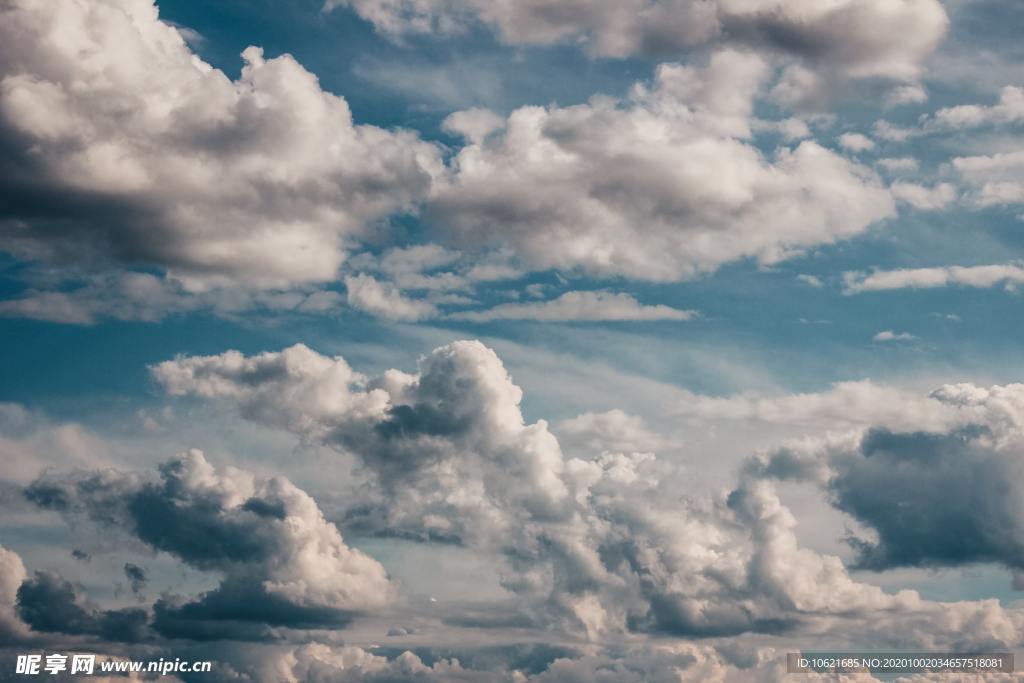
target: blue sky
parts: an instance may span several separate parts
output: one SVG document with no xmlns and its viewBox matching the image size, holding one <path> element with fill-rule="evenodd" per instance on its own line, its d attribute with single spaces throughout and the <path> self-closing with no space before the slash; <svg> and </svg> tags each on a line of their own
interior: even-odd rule
<svg viewBox="0 0 1024 683">
<path fill-rule="evenodd" d="M 64 6 L 15 0 L 0 34 L 0 409 L 0 567 L 0 635 L 25 648 L 78 648 L 135 656 L 202 652 L 206 638 L 224 642 L 222 679 L 271 680 L 282 663 L 300 681 L 316 660 L 329 680 L 420 679 L 459 680 L 568 680 L 608 665 L 621 676 L 776 680 L 781 652 L 806 645 L 1014 650 L 1023 641 L 1024 516 L 1017 501 L 1024 445 L 1020 299 L 1024 278 L 1024 175 L 1021 7 L 992 0 L 758 0 L 500 3 L 396 0 L 213 2 L 86 0 Z M 80 612 L 64 630 L 32 615 L 69 595 Z M 125 563 L 144 568 L 142 590 L 131 592 Z M 985 624 L 971 640 L 955 626 L 970 618 Z M 370 657 L 345 674 L 350 647 Z M 414 651 L 419 679 L 396 657 Z M 537 641 L 563 649 L 528 656 Z"/>
</svg>

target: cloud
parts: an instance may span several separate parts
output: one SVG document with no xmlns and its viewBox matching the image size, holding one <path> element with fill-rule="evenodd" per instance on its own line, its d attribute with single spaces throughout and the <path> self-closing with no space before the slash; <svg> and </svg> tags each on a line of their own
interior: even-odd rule
<svg viewBox="0 0 1024 683">
<path fill-rule="evenodd" d="M 39 571 L 20 585 L 17 592 L 17 610 L 22 620 L 36 632 L 95 636 L 105 640 L 134 642 L 146 639 L 148 615 L 145 610 L 134 608 L 115 610 L 98 610 L 82 604 L 83 600 L 73 585 L 56 574 Z"/>
<path fill-rule="evenodd" d="M 196 395 L 209 399 L 233 400 L 247 419 L 282 428 L 312 439 L 326 439 L 329 434 L 322 429 L 326 423 L 343 422 L 348 419 L 383 419 L 388 406 L 389 394 L 383 389 L 367 388 L 367 377 L 354 371 L 342 357 L 327 358 L 303 345 L 296 345 L 279 352 L 271 352 L 247 357 L 236 351 L 229 351 L 219 355 L 185 357 L 163 362 L 151 367 L 152 376 L 172 396 Z"/>
<path fill-rule="evenodd" d="M 873 341 L 878 342 L 907 341 L 911 341 L 917 339 L 914 335 L 907 333 L 897 333 L 890 330 L 883 330 L 874 335 Z"/>
<path fill-rule="evenodd" d="M 901 387 L 879 384 L 870 380 L 835 382 L 825 391 L 793 394 L 762 394 L 752 392 L 724 397 L 713 397 L 694 394 L 673 407 L 673 414 L 702 423 L 725 420 L 738 424 L 751 421 L 773 424 L 794 425 L 803 428 L 847 429 L 875 424 L 895 429 L 912 427 L 941 430 L 973 418 L 959 407 L 929 395 Z"/>
<path fill-rule="evenodd" d="M 442 123 L 442 128 L 447 132 L 459 135 L 470 142 L 475 143 L 480 143 L 490 134 L 504 127 L 504 118 L 491 111 L 481 108 L 474 108 L 456 112 L 446 117 Z"/>
<path fill-rule="evenodd" d="M 829 496 L 843 457 L 856 462 L 865 430 L 801 441 L 748 462 L 732 490 L 682 496 L 686 471 L 648 451 L 670 445 L 634 416 L 617 411 L 579 416 L 550 429 L 545 421 L 527 422 L 521 413 L 522 394 L 495 353 L 478 342 L 462 341 L 440 347 L 421 359 L 414 373 L 392 370 L 370 378 L 353 371 L 343 359 L 326 357 L 301 346 L 249 357 L 233 352 L 215 356 L 178 358 L 152 367 L 154 378 L 172 394 L 225 402 L 250 419 L 355 457 L 369 479 L 339 513 L 345 532 L 414 540 L 496 559 L 502 587 L 514 596 L 515 619 L 490 620 L 487 629 L 541 628 L 575 642 L 590 641 L 586 654 L 549 657 L 528 671 L 542 680 L 591 665 L 618 672 L 657 672 L 608 645 L 643 634 L 784 642 L 803 633 L 827 639 L 857 631 L 868 641 L 912 647 L 1007 646 L 1020 642 L 1021 614 L 993 603 L 930 603 L 912 591 L 889 593 L 852 577 L 838 557 L 809 550 L 797 542 L 796 520 L 777 495 L 771 479 L 815 482 Z M 78 523 L 86 521 L 169 553 L 194 568 L 219 575 L 221 584 L 194 598 L 164 594 L 152 607 L 152 628 L 160 638 L 262 640 L 284 633 L 267 627 L 328 629 L 346 626 L 357 613 L 381 613 L 393 587 L 377 562 L 348 547 L 311 499 L 282 478 L 263 478 L 230 467 L 216 469 L 195 451 L 162 464 L 158 477 L 114 470 L 44 474 L 28 488 L 29 499 Z M 1017 388 L 945 387 L 927 396 L 864 382 L 809 396 L 711 399 L 697 403 L 699 419 L 759 419 L 874 427 L 870 432 L 977 434 L 977 448 L 1010 449 L 1024 421 L 1024 393 Z M 512 667 L 484 657 L 466 658 L 453 653 L 395 657 L 398 650 L 364 670 L 352 663 L 347 675 L 367 677 L 404 661 L 423 680 L 489 676 Z M 700 680 L 702 654 L 691 651 L 678 666 Z M 422 641 L 435 617 L 414 617 L 414 640 Z M 895 484 L 871 509 L 899 504 Z M 455 611 L 448 628 L 484 628 L 480 621 L 459 621 Z M 961 482 L 974 475 L 970 461 L 954 473 Z M 858 511 L 859 498 L 846 496 L 843 505 Z M 316 659 L 335 668 L 330 649 Z M 884 524 L 859 511 L 870 529 Z M 396 613 L 388 610 L 386 627 L 393 627 Z M 55 579 L 47 595 L 63 591 Z M 966 636 L 962 624 L 979 623 Z"/>
<path fill-rule="evenodd" d="M 391 35 L 458 32 L 479 21 L 491 27 L 505 43 L 543 45 L 557 43 L 580 44 L 588 53 L 598 56 L 662 55 L 683 53 L 710 45 L 731 44 L 758 48 L 802 59 L 805 63 L 857 78 L 870 77 L 912 80 L 919 76 L 923 60 L 932 52 L 945 33 L 949 21 L 941 4 L 934 0 L 870 0 L 866 2 L 843 0 L 827 4 L 798 0 L 783 2 L 720 0 L 701 2 L 694 0 L 632 0 L 611 4 L 593 0 L 581 0 L 568 6 L 552 0 L 455 3 L 450 0 L 326 0 L 325 10 L 349 6 L 383 33 Z"/>
<path fill-rule="evenodd" d="M 915 289 L 935 288 L 956 285 L 967 287 L 986 288 L 1001 284 L 1011 286 L 1024 282 L 1024 268 L 1014 264 L 1005 265 L 953 266 L 889 270 L 891 271 L 877 270 L 870 273 L 851 271 L 844 273 L 845 290 L 847 294 L 910 288 Z"/>
<path fill-rule="evenodd" d="M 974 105 L 962 105 L 940 109 L 929 119 L 925 121 L 925 127 L 934 130 L 950 130 L 972 128 L 988 125 L 994 125 L 1024 123 L 1024 88 L 1013 86 L 1005 86 L 1001 91 L 998 103 L 992 106 Z"/>
<path fill-rule="evenodd" d="M 0 403 L 0 458 L 5 464 L 0 476 L 0 482 L 8 481 L 24 485 L 36 477 L 44 467 L 59 462 L 66 466 L 89 468 L 103 467 L 110 464 L 110 445 L 78 422 L 55 422 L 42 414 L 28 409 L 18 403 Z"/>
<path fill-rule="evenodd" d="M 375 223 L 392 213 L 413 210 L 442 168 L 439 149 L 411 133 L 355 124 L 345 99 L 323 91 L 316 78 L 287 54 L 268 60 L 258 47 L 245 49 L 243 70 L 237 81 L 198 59 L 176 28 L 160 21 L 153 3 L 106 0 L 90 4 L 18 2 L 6 5 L 0 25 L 0 136 L 8 162 L 0 170 L 0 184 L 6 197 L 0 217 L 0 247 L 23 259 L 78 265 L 149 266 L 175 274 L 195 288 L 227 283 L 279 288 L 334 279 L 349 246 L 375 232 Z"/>
<path fill-rule="evenodd" d="M 354 308 L 386 319 L 398 321 L 414 321 L 436 316 L 438 309 L 427 301 L 411 299 L 403 295 L 399 289 L 391 283 L 381 282 L 370 275 L 361 274 L 345 279 L 348 304 Z"/>
<path fill-rule="evenodd" d="M 503 587 L 514 594 L 532 620 L 597 641 L 630 631 L 724 638 L 748 632 L 771 634 L 798 632 L 809 615 L 834 621 L 835 629 L 850 613 L 878 619 L 896 631 L 896 620 L 944 609 L 908 590 L 892 595 L 848 576 L 839 558 L 801 548 L 796 541 L 795 520 L 768 483 L 748 476 L 728 495 L 680 499 L 681 471 L 650 453 L 625 453 L 604 449 L 634 446 L 642 426 L 625 414 L 588 415 L 565 424 L 568 444 L 583 457 L 567 457 L 545 421 L 526 423 L 518 406 L 523 396 L 496 355 L 477 341 L 444 345 L 422 359 L 415 374 L 391 370 L 374 379 L 354 377 L 343 360 L 326 358 L 300 346 L 247 359 L 235 353 L 169 361 L 154 367 L 154 377 L 176 395 L 191 393 L 235 404 L 243 415 L 355 456 L 371 476 L 364 499 L 348 511 L 343 525 L 354 531 L 462 546 L 504 558 Z M 954 423 L 964 415 L 946 400 L 928 397 L 903 405 L 903 393 L 867 385 L 839 390 L 835 396 L 790 401 L 808 420 L 827 413 L 843 416 L 852 396 L 862 396 L 854 411 L 885 416 L 895 411 L 905 424 L 919 414 L 940 428 Z M 583 456 L 587 443 L 607 452 Z M 956 630 L 951 627 L 936 637 L 949 640 Z"/>
<path fill-rule="evenodd" d="M 312 287 L 299 287 L 286 290 L 253 290 L 243 287 L 217 287 L 191 292 L 180 279 L 137 272 L 114 272 L 86 276 L 75 288 L 58 290 L 32 288 L 20 293 L 16 298 L 0 301 L 0 315 L 69 324 L 90 325 L 105 319 L 154 322 L 169 316 L 209 310 L 219 315 L 228 316 L 249 312 L 284 313 L 321 315 L 338 311 L 342 306 L 342 294 L 329 290 L 318 290 Z"/>
<path fill-rule="evenodd" d="M 858 133 L 844 133 L 838 137 L 838 141 L 841 147 L 847 150 L 855 152 L 868 151 L 874 149 L 875 144 L 870 138 Z"/>
<path fill-rule="evenodd" d="M 873 127 L 873 134 L 877 137 L 892 142 L 904 142 L 909 139 L 925 133 L 919 128 L 914 128 L 902 127 L 885 120 L 877 120 Z"/>
<path fill-rule="evenodd" d="M 980 155 L 954 158 L 952 162 L 955 170 L 971 189 L 965 196 L 966 201 L 978 208 L 1019 204 L 1024 203 L 1024 183 L 1021 179 L 1024 175 L 1024 150 L 1015 150 L 988 155 Z"/>
<path fill-rule="evenodd" d="M 917 83 L 898 86 L 890 90 L 885 97 L 885 107 L 893 107 L 914 104 L 920 104 L 926 102 L 928 98 L 928 94 L 924 87 Z"/>
<path fill-rule="evenodd" d="M 958 193 L 956 187 L 949 183 L 938 183 L 932 187 L 928 187 L 914 183 L 898 182 L 890 186 L 890 190 L 895 198 L 919 210 L 942 210 L 958 199 Z"/>
<path fill-rule="evenodd" d="M 426 217 L 459 246 L 501 245 L 511 249 L 532 267 L 580 270 L 599 276 L 623 276 L 660 282 L 691 278 L 741 258 L 754 258 L 763 263 L 775 263 L 806 248 L 845 239 L 894 214 L 894 203 L 874 172 L 809 141 L 778 149 L 770 160 L 745 140 L 750 136 L 752 101 L 767 76 L 767 64 L 753 54 L 723 50 L 712 55 L 705 69 L 666 63 L 659 67 L 652 87 L 638 86 L 626 102 L 599 97 L 576 107 L 523 107 L 510 113 L 502 130 L 462 148 L 453 160 L 450 180 L 435 184 Z"/>
<path fill-rule="evenodd" d="M 476 303 L 471 294 L 480 283 L 520 278 L 524 273 L 507 251 L 499 250 L 475 253 L 470 256 L 432 243 L 405 247 L 391 247 L 377 255 L 362 253 L 351 259 L 346 269 L 358 273 L 345 278 L 348 304 L 353 308 L 378 317 L 398 321 L 413 321 L 439 317 L 441 307 L 470 305 Z"/>
<path fill-rule="evenodd" d="M 123 568 L 125 576 L 128 579 L 132 593 L 141 599 L 143 591 L 148 582 L 148 578 L 145 570 L 141 567 L 133 563 L 125 563 Z"/>
<path fill-rule="evenodd" d="M 820 288 L 824 287 L 823 281 L 817 276 L 806 274 L 799 274 L 796 279 L 801 282 L 815 288 Z"/>
<path fill-rule="evenodd" d="M 28 634 L 28 629 L 20 617 L 17 610 L 17 596 L 19 588 L 27 577 L 27 572 L 20 556 L 12 550 L 0 546 L 0 635 L 5 641 L 13 644 L 17 642 Z"/>
<path fill-rule="evenodd" d="M 512 681 L 519 683 L 576 683 L 583 681 L 602 683 L 698 683 L 705 681 L 745 681 L 764 683 L 778 679 L 785 669 L 785 656 L 770 647 L 752 646 L 752 653 L 746 657 L 727 657 L 710 645 L 677 641 L 673 643 L 630 645 L 593 653 L 559 652 L 558 648 L 539 665 L 534 665 L 519 652 L 544 649 L 525 645 L 500 648 L 463 647 L 453 650 L 446 648 L 418 648 L 415 654 L 409 651 L 382 656 L 380 649 L 372 651 L 351 645 L 333 647 L 319 643 L 278 648 L 269 653 L 240 652 L 222 665 L 225 679 L 250 682 L 274 679 L 319 681 L 334 683 L 358 682 L 383 683 L 446 683 L 457 681 L 468 683 L 494 683 Z M 812 674 L 806 680 L 816 682 L 827 680 Z"/>
<path fill-rule="evenodd" d="M 29 499 L 43 508 L 54 510 L 73 520 L 86 521 L 138 539 L 155 550 L 165 551 L 198 570 L 219 572 L 224 578 L 217 588 L 192 600 L 164 596 L 156 605 L 158 631 L 186 637 L 208 637 L 234 621 L 290 626 L 343 624 L 353 614 L 388 603 L 396 593 L 379 563 L 345 544 L 336 526 L 326 521 L 313 499 L 282 477 L 264 479 L 232 467 L 217 470 L 195 449 L 164 462 L 159 469 L 159 482 L 137 474 L 110 470 L 100 471 L 46 472 L 25 490 Z"/>
<path fill-rule="evenodd" d="M 875 163 L 891 173 L 906 171 L 916 171 L 919 167 L 919 163 L 917 159 L 910 157 L 900 157 L 898 158 L 885 158 L 877 160 Z"/>
<path fill-rule="evenodd" d="M 877 539 L 851 538 L 860 566 L 876 569 L 912 566 L 953 566 L 992 561 L 1017 570 L 1024 566 L 1024 512 L 1015 488 L 1022 476 L 1024 424 L 1024 384 L 984 387 L 971 384 L 946 385 L 931 394 L 931 398 L 956 409 L 966 420 L 940 428 L 932 424 L 908 425 L 898 429 L 876 425 L 855 433 L 794 444 L 751 461 L 747 469 L 772 478 L 814 479 L 822 485 L 833 505 L 870 529 Z"/>
<path fill-rule="evenodd" d="M 448 315 L 451 319 L 481 322 L 496 320 L 529 320 L 558 322 L 579 321 L 641 321 L 670 320 L 683 321 L 691 319 L 695 314 L 691 311 L 678 309 L 663 305 L 642 305 L 630 294 L 601 291 L 569 291 L 554 299 L 541 302 L 500 304 L 492 308 L 480 311 L 459 312 Z"/>
<path fill-rule="evenodd" d="M 628 414 L 618 408 L 602 413 L 585 413 L 558 423 L 554 428 L 561 444 L 567 451 L 577 453 L 582 457 L 601 452 L 653 452 L 660 451 L 669 446 L 669 440 L 651 430 L 642 417 Z"/>
</svg>

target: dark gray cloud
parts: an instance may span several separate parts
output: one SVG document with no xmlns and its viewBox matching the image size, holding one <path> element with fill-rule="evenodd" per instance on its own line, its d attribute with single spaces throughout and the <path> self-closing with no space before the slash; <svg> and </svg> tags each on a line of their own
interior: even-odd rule
<svg viewBox="0 0 1024 683">
<path fill-rule="evenodd" d="M 946 433 L 896 433 L 886 430 L 871 430 L 865 435 L 858 452 L 836 462 L 837 473 L 828 484 L 834 505 L 877 532 L 878 541 L 852 540 L 859 553 L 858 565 L 869 568 L 882 569 L 901 566 L 958 565 L 979 562 L 998 562 L 1016 569 L 1024 569 L 1024 508 L 1019 487 L 1024 478 L 1024 449 L 1017 445 L 997 449 L 991 447 L 991 434 L 986 430 L 969 429 Z"/>
<path fill-rule="evenodd" d="M 143 592 L 148 582 L 148 578 L 145 570 L 141 567 L 135 564 L 129 562 L 124 564 L 123 570 L 126 578 L 128 579 L 131 591 L 139 600 L 143 599 Z"/>
<path fill-rule="evenodd" d="M 145 610 L 135 608 L 114 610 L 98 610 L 82 604 L 82 597 L 73 585 L 58 575 L 50 572 L 39 571 L 22 583 L 17 592 L 17 608 L 19 617 L 35 631 L 46 633 L 57 633 L 95 636 L 104 640 L 115 641 L 137 642 L 147 637 L 148 616 Z"/>
<path fill-rule="evenodd" d="M 856 433 L 796 444 L 749 461 L 744 471 L 748 477 L 816 481 L 823 487 L 833 505 L 873 531 L 877 538 L 849 538 L 858 555 L 859 567 L 879 570 L 913 566 L 955 566 L 976 563 L 999 563 L 1016 570 L 1024 569 L 1024 506 L 1019 487 L 1024 478 L 1024 385 L 981 387 L 970 384 L 947 385 L 932 393 L 929 399 L 950 411 L 944 425 L 934 423 L 928 413 L 907 408 L 904 428 L 876 426 Z M 914 429 L 915 420 L 927 428 Z"/>
<path fill-rule="evenodd" d="M 387 603 L 395 592 L 380 564 L 346 545 L 335 526 L 326 521 L 314 501 L 284 478 L 261 479 L 236 468 L 214 469 L 197 450 L 166 461 L 160 468 L 158 482 L 136 474 L 111 471 L 46 474 L 27 488 L 26 496 L 41 507 L 60 512 L 72 520 L 84 521 L 110 528 L 170 554 L 199 570 L 219 572 L 224 578 L 219 587 L 194 599 L 164 599 L 156 606 L 157 628 L 181 636 L 187 635 L 186 622 L 216 622 L 212 625 L 195 624 L 196 637 L 207 637 L 210 631 L 220 632 L 217 623 L 238 622 L 303 627 L 315 625 L 338 627 L 347 623 L 353 613 Z M 124 566 L 134 584 L 144 577 L 137 566 Z"/>
</svg>

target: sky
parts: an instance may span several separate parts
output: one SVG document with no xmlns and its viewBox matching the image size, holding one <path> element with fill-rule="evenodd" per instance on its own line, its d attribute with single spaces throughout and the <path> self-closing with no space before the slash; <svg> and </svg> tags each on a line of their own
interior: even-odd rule
<svg viewBox="0 0 1024 683">
<path fill-rule="evenodd" d="M 211 673 L 179 673 L 180 681 L 468 681 L 524 683 L 783 680 L 786 652 L 819 649 L 1012 652 L 1024 645 L 1024 389 L 1021 356 L 1024 232 L 1024 6 L 995 0 L 246 0 L 7 0 L 0 10 L 0 681 L 12 679 L 18 653 L 92 652 L 108 658 L 213 660 Z"/>
</svg>

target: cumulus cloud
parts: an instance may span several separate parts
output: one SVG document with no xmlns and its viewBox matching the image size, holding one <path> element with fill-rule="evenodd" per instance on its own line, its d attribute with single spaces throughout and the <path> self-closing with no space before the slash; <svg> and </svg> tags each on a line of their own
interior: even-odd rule
<svg viewBox="0 0 1024 683">
<path fill-rule="evenodd" d="M 370 275 L 362 274 L 345 279 L 348 304 L 354 308 L 386 319 L 400 321 L 413 321 L 435 316 L 437 312 L 436 307 L 427 301 L 414 299 L 404 296 L 397 286 L 390 283 L 379 281 Z"/>
<path fill-rule="evenodd" d="M 939 183 L 931 187 L 905 182 L 898 182 L 890 186 L 890 190 L 896 199 L 909 205 L 918 210 L 939 210 L 943 209 L 955 201 L 959 197 L 956 187 L 949 183 Z"/>
<path fill-rule="evenodd" d="M 453 313 L 447 317 L 452 319 L 479 322 L 495 320 L 528 320 L 562 322 L 573 321 L 639 321 L 672 320 L 683 321 L 691 319 L 694 315 L 692 311 L 676 309 L 665 305 L 644 305 L 628 294 L 603 291 L 569 291 L 554 299 L 540 302 L 501 304 L 486 310 Z"/>
<path fill-rule="evenodd" d="M 838 142 L 844 149 L 855 152 L 874 150 L 875 144 L 871 139 L 864 135 L 859 133 L 844 133 L 837 138 Z"/>
<path fill-rule="evenodd" d="M 95 636 L 108 641 L 138 641 L 146 638 L 148 616 L 145 610 L 137 608 L 113 610 L 99 610 L 84 603 L 84 599 L 72 584 L 54 573 L 39 571 L 20 585 L 17 592 L 17 610 L 22 620 L 36 632 Z"/>
<path fill-rule="evenodd" d="M 935 288 L 955 285 L 967 287 L 986 288 L 1001 284 L 1010 287 L 1024 282 L 1024 269 L 1015 264 L 1000 265 L 968 266 L 955 266 L 886 270 L 877 270 L 870 273 L 851 271 L 844 273 L 845 290 L 847 294 L 908 288 L 913 289 Z"/>
<path fill-rule="evenodd" d="M 873 127 L 873 133 L 876 137 L 893 142 L 903 142 L 909 139 L 923 134 L 923 131 L 919 128 L 902 127 L 885 120 L 877 120 Z"/>
<path fill-rule="evenodd" d="M 350 244 L 370 234 L 373 224 L 389 214 L 410 210 L 425 196 L 442 167 L 438 149 L 411 133 L 355 124 L 345 99 L 323 91 L 314 77 L 287 54 L 267 60 L 259 48 L 245 49 L 243 71 L 236 82 L 192 53 L 178 29 L 158 20 L 157 8 L 148 2 L 45 3 L 22 0 L 4 5 L 0 27 L 0 133 L 8 162 L 0 173 L 0 183 L 7 198 L 0 221 L 0 248 L 26 259 L 60 262 L 147 265 L 173 272 L 196 288 L 224 282 L 274 288 L 333 279 Z"/>
<path fill-rule="evenodd" d="M 28 629 L 17 613 L 17 597 L 19 588 L 27 577 L 26 569 L 20 555 L 0 545 L 0 636 L 5 642 L 14 643 L 27 635 Z"/>
<path fill-rule="evenodd" d="M 940 109 L 925 123 L 926 128 L 937 130 L 961 129 L 978 127 L 984 125 L 992 125 L 1024 123 L 1024 88 L 1013 86 L 1006 86 L 1001 90 L 999 101 L 992 106 L 976 105 L 961 105 Z"/>
<path fill-rule="evenodd" d="M 214 469 L 200 452 L 194 450 L 166 461 L 159 469 L 159 482 L 139 474 L 110 470 L 98 471 L 46 472 L 26 489 L 27 498 L 44 508 L 54 510 L 74 521 L 86 521 L 133 537 L 156 550 L 165 551 L 198 570 L 219 572 L 224 578 L 217 588 L 194 599 L 165 596 L 156 604 L 156 627 L 164 634 L 189 637 L 216 637 L 226 625 L 235 622 L 292 626 L 343 624 L 353 614 L 388 603 L 395 591 L 380 563 L 345 544 L 336 526 L 326 521 L 313 499 L 282 477 L 262 478 L 232 467 Z"/>
<path fill-rule="evenodd" d="M 876 539 L 851 538 L 861 566 L 877 569 L 907 566 L 950 566 L 993 561 L 1018 570 L 1024 566 L 1024 515 L 1015 486 L 1021 479 L 1024 414 L 1024 384 L 984 387 L 968 384 L 946 385 L 932 393 L 930 398 L 956 410 L 962 419 L 943 428 L 927 423 L 899 428 L 873 426 L 855 433 L 801 442 L 759 457 L 748 463 L 748 471 L 767 478 L 817 480 L 827 492 L 831 503 L 873 531 Z"/>
<path fill-rule="evenodd" d="M 841 0 L 829 3 L 789 0 L 784 2 L 733 0 L 632 0 L 611 4 L 595 0 L 580 0 L 567 5 L 556 0 L 454 2 L 450 0 L 326 0 L 325 10 L 348 6 L 382 32 L 393 35 L 433 32 L 442 34 L 462 30 L 478 21 L 492 27 L 503 41 L 512 44 L 578 43 L 593 55 L 622 57 L 638 54 L 655 55 L 676 54 L 711 44 L 731 43 L 761 48 L 802 59 L 805 63 L 853 77 L 879 77 L 910 81 L 919 77 L 923 60 L 932 52 L 945 33 L 949 21 L 941 4 L 935 0 Z"/>
<path fill-rule="evenodd" d="M 885 95 L 885 105 L 888 107 L 893 107 L 914 104 L 919 104 L 927 101 L 928 94 L 924 87 L 917 83 L 894 87 Z"/>
<path fill-rule="evenodd" d="M 595 639 L 631 631 L 722 637 L 750 632 L 777 634 L 800 628 L 807 615 L 838 621 L 853 613 L 868 619 L 886 613 L 908 617 L 944 609 L 908 590 L 893 595 L 849 577 L 840 559 L 799 547 L 793 517 L 764 478 L 748 476 L 728 495 L 680 499 L 680 471 L 650 453 L 606 451 L 589 457 L 567 457 L 544 421 L 526 423 L 520 410 L 521 393 L 495 354 L 478 342 L 454 342 L 423 357 L 415 374 L 392 370 L 375 379 L 355 379 L 342 360 L 325 358 L 301 347 L 247 359 L 237 354 L 171 360 L 154 368 L 154 376 L 175 394 L 190 393 L 234 402 L 249 419 L 261 419 L 357 457 L 373 477 L 364 501 L 349 511 L 344 524 L 360 531 L 461 545 L 504 557 L 503 587 L 517 595 L 531 619 Z M 625 415 L 608 414 L 569 421 L 567 432 L 583 442 L 634 446 L 639 424 Z M 903 408 L 906 420 L 917 409 L 942 427 L 959 419 L 957 408 L 935 398 Z M 952 626 L 935 634 L 944 643 L 957 632 Z M 865 399 L 880 415 L 885 408 Z M 972 615 L 983 606 L 963 606 Z M 883 623 L 896 630 L 892 616 Z"/>
<path fill-rule="evenodd" d="M 967 202 L 978 208 L 1012 205 L 1024 203 L 1024 150 L 1015 150 L 988 155 L 981 155 L 953 158 L 953 167 L 970 189 L 964 197 Z"/>
<path fill-rule="evenodd" d="M 275 680 L 304 680 L 335 683 L 362 681 L 381 683 L 449 683 L 455 681 L 470 683 L 700 683 L 707 681 L 761 683 L 778 680 L 785 670 L 785 658 L 775 648 L 752 645 L 750 654 L 744 657 L 722 654 L 723 649 L 700 643 L 677 642 L 623 646 L 596 653 L 561 653 L 536 666 L 515 655 L 515 648 L 505 648 L 512 653 L 462 647 L 457 652 L 418 649 L 417 654 L 408 651 L 388 658 L 355 646 L 334 647 L 318 644 L 281 648 L 262 656 L 237 656 L 229 664 L 225 679 L 246 681 Z M 823 676 L 809 674 L 802 677 L 813 683 L 828 680 Z"/>
<path fill-rule="evenodd" d="M 894 213 L 893 200 L 872 171 L 806 140 L 793 148 L 782 146 L 769 159 L 745 140 L 750 136 L 753 99 L 767 76 L 767 64 L 754 54 L 719 50 L 704 69 L 667 63 L 658 68 L 652 88 L 638 86 L 626 102 L 601 97 L 573 107 L 524 107 L 511 112 L 500 131 L 463 148 L 453 159 L 451 179 L 434 187 L 427 216 L 457 244 L 506 245 L 533 267 L 586 271 L 601 276 L 621 275 L 648 280 L 665 281 L 693 277 L 743 257 L 771 264 L 805 248 L 848 238 Z"/>
</svg>

